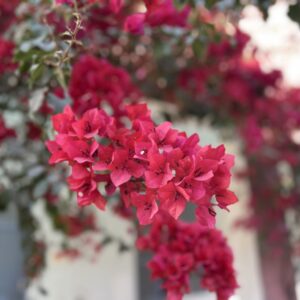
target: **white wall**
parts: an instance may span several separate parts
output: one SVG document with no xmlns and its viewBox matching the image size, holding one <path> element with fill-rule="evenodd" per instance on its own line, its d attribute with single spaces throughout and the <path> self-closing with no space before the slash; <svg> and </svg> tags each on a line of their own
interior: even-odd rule
<svg viewBox="0 0 300 300">
<path fill-rule="evenodd" d="M 104 248 L 97 255 L 93 250 L 92 245 L 101 238 L 99 234 L 90 234 L 71 240 L 85 255 L 81 257 L 74 259 L 66 257 L 58 257 L 59 247 L 61 236 L 53 230 L 45 214 L 42 203 L 37 203 L 34 209 L 35 214 L 40 223 L 41 228 L 38 234 L 44 237 L 48 246 L 47 259 L 47 267 L 41 276 L 31 284 L 26 293 L 26 299 L 31 300 L 43 300 L 41 299 L 53 300 L 137 300 L 136 252 L 134 251 L 119 253 L 117 245 L 112 243 Z M 108 212 L 103 213 L 99 212 L 99 216 L 98 220 L 112 236 L 120 237 L 128 243 L 132 243 L 133 237 L 126 233 L 129 228 L 129 224 L 117 218 Z M 41 287 L 49 293 L 43 296 L 39 291 Z"/>
<path fill-rule="evenodd" d="M 12 205 L 10 205 L 7 211 L 0 213 L 0 300 L 14 300 L 21 299 L 22 291 L 24 280 L 22 271 L 23 261 L 23 257 L 21 247 L 21 238 L 20 233 L 18 228 L 18 224 L 16 215 L 16 211 Z"/>
</svg>

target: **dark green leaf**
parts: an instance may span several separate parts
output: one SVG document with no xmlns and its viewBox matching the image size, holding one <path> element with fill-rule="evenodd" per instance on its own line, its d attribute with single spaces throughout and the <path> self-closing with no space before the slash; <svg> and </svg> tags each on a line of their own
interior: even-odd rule
<svg viewBox="0 0 300 300">
<path fill-rule="evenodd" d="M 298 3 L 295 4 L 290 6 L 289 7 L 288 15 L 291 19 L 299 24 L 300 24 L 300 4 Z"/>
<path fill-rule="evenodd" d="M 42 63 L 38 64 L 36 64 L 31 67 L 30 70 L 30 87 L 32 88 L 37 81 L 42 78 L 43 75 L 45 70 L 45 65 Z"/>
<path fill-rule="evenodd" d="M 0 192 L 0 211 L 4 211 L 7 207 L 11 200 L 12 200 L 11 197 L 12 196 L 10 191 L 9 190 L 5 190 Z"/>
<path fill-rule="evenodd" d="M 208 9 L 212 8 L 215 4 L 219 2 L 219 0 L 205 0 L 205 5 Z"/>
<path fill-rule="evenodd" d="M 130 250 L 130 247 L 125 244 L 126 243 L 120 242 L 119 247 L 119 252 L 121 253 L 126 252 Z"/>
<path fill-rule="evenodd" d="M 206 52 L 206 50 L 205 45 L 199 40 L 201 39 L 196 39 L 193 43 L 192 45 L 195 56 L 200 59 L 203 59 Z"/>
</svg>

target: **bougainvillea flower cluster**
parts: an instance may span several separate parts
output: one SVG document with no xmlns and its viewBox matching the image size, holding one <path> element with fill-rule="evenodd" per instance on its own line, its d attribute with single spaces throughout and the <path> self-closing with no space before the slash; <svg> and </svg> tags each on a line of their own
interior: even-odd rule
<svg viewBox="0 0 300 300">
<path fill-rule="evenodd" d="M 140 94 L 139 90 L 133 83 L 128 73 L 123 69 L 112 65 L 106 60 L 102 59 L 102 60 L 90 55 L 84 55 L 74 64 L 69 85 L 69 92 L 74 101 L 74 111 L 80 114 L 91 108 L 99 107 L 105 102 L 112 108 L 114 115 L 118 117 L 124 114 L 124 110 L 123 103 L 125 99 L 135 100 L 139 98 Z M 83 77 L 82 74 L 86 74 Z"/>
<path fill-rule="evenodd" d="M 194 204 L 197 208 L 197 215 L 200 223 L 206 226 L 213 226 L 215 213 L 214 207 L 226 208 L 237 201 L 236 196 L 228 189 L 230 181 L 230 170 L 233 165 L 233 156 L 226 154 L 223 145 L 216 148 L 209 146 L 200 147 L 198 134 L 188 137 L 184 132 L 180 132 L 172 128 L 171 123 L 166 122 L 156 126 L 151 119 L 150 112 L 145 104 L 139 104 L 126 106 L 127 115 L 131 123 L 129 127 L 119 125 L 115 118 L 108 115 L 104 110 L 95 108 L 87 111 L 79 118 L 68 105 L 63 112 L 52 117 L 53 125 L 57 134 L 54 141 L 48 141 L 47 145 L 51 154 L 50 163 L 54 164 L 67 161 L 72 168 L 72 172 L 68 179 L 69 187 L 77 193 L 77 199 L 80 206 L 94 204 L 101 209 L 105 208 L 106 201 L 99 189 L 99 184 L 105 185 L 106 194 L 111 194 L 119 187 L 121 198 L 126 207 L 135 207 L 140 224 L 150 224 L 158 211 L 166 211 L 176 219 L 181 215 L 188 203 Z"/>
<path fill-rule="evenodd" d="M 190 292 L 190 275 L 194 273 L 202 275 L 200 282 L 201 287 L 216 293 L 218 300 L 228 300 L 238 286 L 236 279 L 236 275 L 233 266 L 233 256 L 231 250 L 221 232 L 215 229 L 207 229 L 196 223 L 185 223 L 180 221 L 176 221 L 168 216 L 162 214 L 156 216 L 154 221 L 148 234 L 140 237 L 137 241 L 137 246 L 140 250 L 153 252 L 153 256 L 148 265 L 151 271 L 153 279 L 162 279 L 162 286 L 167 292 L 167 300 L 181 300 L 184 294 Z"/>
<path fill-rule="evenodd" d="M 143 34 L 145 26 L 153 27 L 157 27 L 163 25 L 173 26 L 180 27 L 187 27 L 187 19 L 189 15 L 190 11 L 190 7 L 186 4 L 180 11 L 175 7 L 172 0 L 155 0 L 153 1 L 149 0 L 145 0 L 146 12 L 144 13 L 136 13 L 132 15 L 127 17 L 124 26 L 125 30 L 131 33 L 136 34 Z"/>
</svg>

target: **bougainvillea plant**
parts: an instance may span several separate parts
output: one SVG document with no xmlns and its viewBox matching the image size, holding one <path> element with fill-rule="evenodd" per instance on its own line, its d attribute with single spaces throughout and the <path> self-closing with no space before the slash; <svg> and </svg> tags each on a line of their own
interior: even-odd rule
<svg viewBox="0 0 300 300">
<path fill-rule="evenodd" d="M 250 165 L 244 175 L 251 181 L 251 215 L 243 224 L 257 229 L 264 249 L 270 247 L 280 254 L 285 253 L 290 258 L 285 217 L 290 211 L 297 212 L 299 162 L 298 145 L 295 139 L 299 125 L 298 108 L 299 90 L 286 90 L 280 83 L 282 79 L 280 72 L 265 73 L 247 47 L 249 38 L 238 30 L 235 23 L 242 4 L 237 0 L 233 11 L 231 6 L 224 7 L 220 1 L 204 0 L 204 6 L 193 0 L 183 1 L 162 0 L 126 1 L 116 0 L 4 1 L 0 1 L 0 72 L 0 144 L 1 171 L 0 175 L 1 207 L 12 199 L 16 200 L 28 252 L 39 249 L 28 261 L 30 275 L 34 274 L 42 261 L 43 243 L 29 238 L 35 226 L 30 210 L 35 200 L 44 201 L 46 210 L 56 228 L 70 237 L 78 235 L 85 230 L 100 231 L 104 237 L 96 248 L 102 248 L 111 238 L 98 228 L 93 215 L 112 206 L 115 213 L 132 221 L 137 229 L 137 246 L 154 254 L 148 265 L 154 278 L 160 278 L 170 300 L 181 299 L 189 290 L 189 275 L 194 273 L 200 276 L 201 286 L 215 292 L 220 300 L 229 298 L 237 287 L 230 249 L 220 231 L 215 229 L 216 207 L 224 209 L 238 200 L 229 188 L 233 157 L 225 153 L 224 146 L 215 147 L 200 145 L 198 135 L 188 136 L 172 127 L 170 113 L 164 113 L 169 122 L 158 123 L 153 120 L 145 102 L 153 99 L 176 104 L 182 113 L 193 113 L 200 117 L 209 116 L 213 124 L 234 128 L 243 142 L 243 151 Z M 285 277 L 283 290 L 293 291 L 293 272 L 290 267 Z M 180 220 L 187 207 L 192 207 L 194 215 L 193 223 L 186 223 Z M 80 250 L 67 247 L 64 254 L 78 255 Z M 260 6 L 265 13 L 270 1 L 259 1 Z M 79 208 L 73 209 L 72 192 L 76 195 Z M 278 299 L 295 299 L 294 292 L 289 294 Z M 286 172 L 291 172 L 292 184 L 286 178 Z M 273 256 L 264 255 L 263 263 L 269 256 L 273 267 Z M 272 292 L 267 298 L 277 299 Z M 82 208 L 92 204 L 92 210 Z M 51 155 L 49 159 L 45 143 Z M 112 195 L 119 200 L 111 201 Z"/>
<path fill-rule="evenodd" d="M 4 111 L 1 129 L 2 155 L 6 162 L 3 166 L 4 171 L 8 170 L 12 159 L 20 162 L 22 171 L 17 170 L 15 174 L 4 174 L 2 188 L 22 196 L 17 204 L 21 214 L 21 222 L 27 223 L 27 229 L 31 232 L 34 222 L 28 222 L 33 199 L 46 199 L 46 208 L 56 226 L 70 237 L 76 236 L 84 230 L 98 230 L 91 216 L 84 214 L 68 214 L 66 206 L 59 205 L 67 170 L 65 162 L 71 167 L 71 173 L 66 180 L 70 191 L 75 191 L 80 208 L 92 204 L 104 211 L 113 193 L 120 199 L 115 206 L 115 213 L 134 221 L 138 235 L 143 235 L 144 240 L 163 228 L 161 222 L 163 216 L 165 226 L 178 226 L 178 241 L 188 248 L 179 247 L 174 261 L 178 269 L 178 278 L 172 274 L 159 275 L 153 267 L 154 261 L 161 260 L 163 246 L 148 248 L 138 240 L 139 249 L 153 251 L 153 260 L 148 264 L 153 276 L 163 278 L 168 300 L 181 299 L 189 290 L 188 276 L 203 267 L 206 271 L 201 281 L 201 286 L 217 293 L 219 299 L 228 299 L 237 287 L 231 252 L 220 232 L 215 229 L 216 207 L 224 209 L 237 201 L 236 196 L 229 189 L 233 156 L 226 154 L 224 147 L 200 146 L 198 134 L 190 136 L 173 128 L 170 122 L 155 124 L 146 105 L 140 102 L 145 96 L 125 69 L 114 65 L 112 60 L 106 55 L 101 59 L 96 58 L 94 49 L 88 49 L 83 42 L 95 40 L 93 44 L 105 48 L 117 45 L 116 36 L 108 27 L 115 27 L 121 34 L 142 33 L 149 28 L 159 28 L 163 26 L 188 28 L 189 6 L 179 9 L 170 1 L 146 2 L 146 13 L 131 14 L 135 9 L 133 5 L 117 1 L 91 1 L 87 2 L 57 1 L 52 6 L 45 2 L 38 4 L 22 3 L 17 10 L 13 9 L 6 35 L 13 38 L 18 47 L 3 38 L 2 46 L 3 58 L 1 79 L 9 89 L 2 92 L 9 97 L 2 100 Z M 180 230 L 191 230 L 191 243 L 212 243 L 212 253 L 206 256 L 203 252 L 194 253 L 194 246 L 180 240 Z M 39 250 L 28 260 L 31 274 L 42 260 L 40 253 L 45 247 L 39 240 L 31 246 Z M 59 165 L 56 169 L 46 164 L 47 154 L 44 147 L 45 132 L 50 130 L 49 118 L 51 118 L 54 131 L 54 140 L 48 140 L 46 144 L 51 155 L 48 163 Z M 194 224 L 186 224 L 178 220 L 187 206 L 192 206 L 195 210 Z M 95 11 L 110 16 L 104 24 L 97 24 L 98 20 L 88 19 Z M 221 273 L 231 280 L 227 282 L 218 280 L 221 274 L 213 271 L 217 264 Z M 103 36 L 107 36 L 107 43 L 96 39 L 99 29 Z M 23 153 L 10 151 L 17 145 L 25 149 Z M 17 124 L 11 122 L 14 110 L 18 111 Z M 17 36 L 17 26 L 23 26 L 23 35 Z M 16 179 L 19 185 L 12 187 L 9 182 Z M 67 248 L 65 254 L 79 252 Z M 165 241 L 166 245 L 174 247 L 171 242 Z M 107 242 L 108 237 L 103 240 L 102 246 Z M 30 155 L 24 159 L 25 152 Z M 16 60 L 12 60 L 14 51 Z"/>
</svg>

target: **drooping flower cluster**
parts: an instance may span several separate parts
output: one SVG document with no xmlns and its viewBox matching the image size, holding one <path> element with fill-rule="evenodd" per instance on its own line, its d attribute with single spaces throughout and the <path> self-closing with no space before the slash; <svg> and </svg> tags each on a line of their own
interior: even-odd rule
<svg viewBox="0 0 300 300">
<path fill-rule="evenodd" d="M 139 97 L 140 93 L 137 88 L 133 84 L 129 75 L 124 69 L 112 65 L 106 60 L 102 59 L 102 60 L 90 55 L 84 55 L 77 61 L 73 67 L 69 87 L 69 92 L 74 101 L 74 111 L 80 114 L 92 108 L 99 107 L 105 102 L 111 106 L 115 116 L 119 117 L 124 114 L 124 106 L 122 105 L 125 99 L 135 100 Z"/>
<path fill-rule="evenodd" d="M 153 223 L 148 235 L 140 237 L 137 242 L 137 246 L 140 250 L 153 252 L 153 256 L 148 265 L 154 279 L 161 279 L 163 283 L 162 286 L 167 292 L 167 300 L 181 300 L 184 294 L 190 292 L 190 275 L 194 273 L 202 274 L 200 282 L 201 287 L 205 288 L 212 292 L 216 292 L 218 300 L 228 300 L 238 286 L 235 271 L 233 267 L 233 256 L 231 250 L 221 232 L 215 229 L 207 229 L 196 223 L 189 224 L 177 221 L 165 215 L 157 215 Z"/>
<path fill-rule="evenodd" d="M 53 164 L 67 161 L 72 168 L 72 173 L 68 180 L 71 190 L 76 191 L 78 203 L 81 207 L 94 203 L 99 209 L 104 209 L 106 202 L 98 187 L 99 183 L 105 184 L 106 193 L 111 194 L 119 187 L 122 201 L 126 207 L 135 207 L 140 224 L 148 224 L 152 222 L 154 216 L 160 211 L 166 211 L 176 219 L 180 216 L 188 202 L 196 205 L 199 222 L 206 226 L 214 226 L 214 205 L 224 208 L 237 201 L 236 197 L 228 188 L 230 181 L 230 170 L 233 165 L 233 157 L 225 153 L 224 145 L 214 148 L 210 146 L 200 147 L 199 142 L 199 137 L 195 134 L 189 137 L 184 133 L 173 129 L 168 121 L 156 127 L 151 119 L 150 112 L 145 104 L 126 106 L 127 114 L 131 122 L 131 127 L 118 126 L 115 118 L 109 116 L 101 109 L 92 109 L 85 112 L 81 118 L 75 115 L 70 107 L 66 107 L 63 113 L 53 116 L 52 120 L 54 128 L 57 133 L 54 141 L 48 141 L 47 146 L 52 155 L 49 162 Z M 212 197 L 216 197 L 216 202 L 212 203 Z"/>
<path fill-rule="evenodd" d="M 136 13 L 128 17 L 127 18 L 124 25 L 125 30 L 131 33 L 136 34 L 143 34 L 145 26 L 154 27 L 164 25 L 180 27 L 187 27 L 187 19 L 189 15 L 190 11 L 190 7 L 187 5 L 179 11 L 174 5 L 173 0 L 153 0 L 155 1 L 148 0 L 144 0 L 146 8 L 146 13 Z"/>
</svg>

